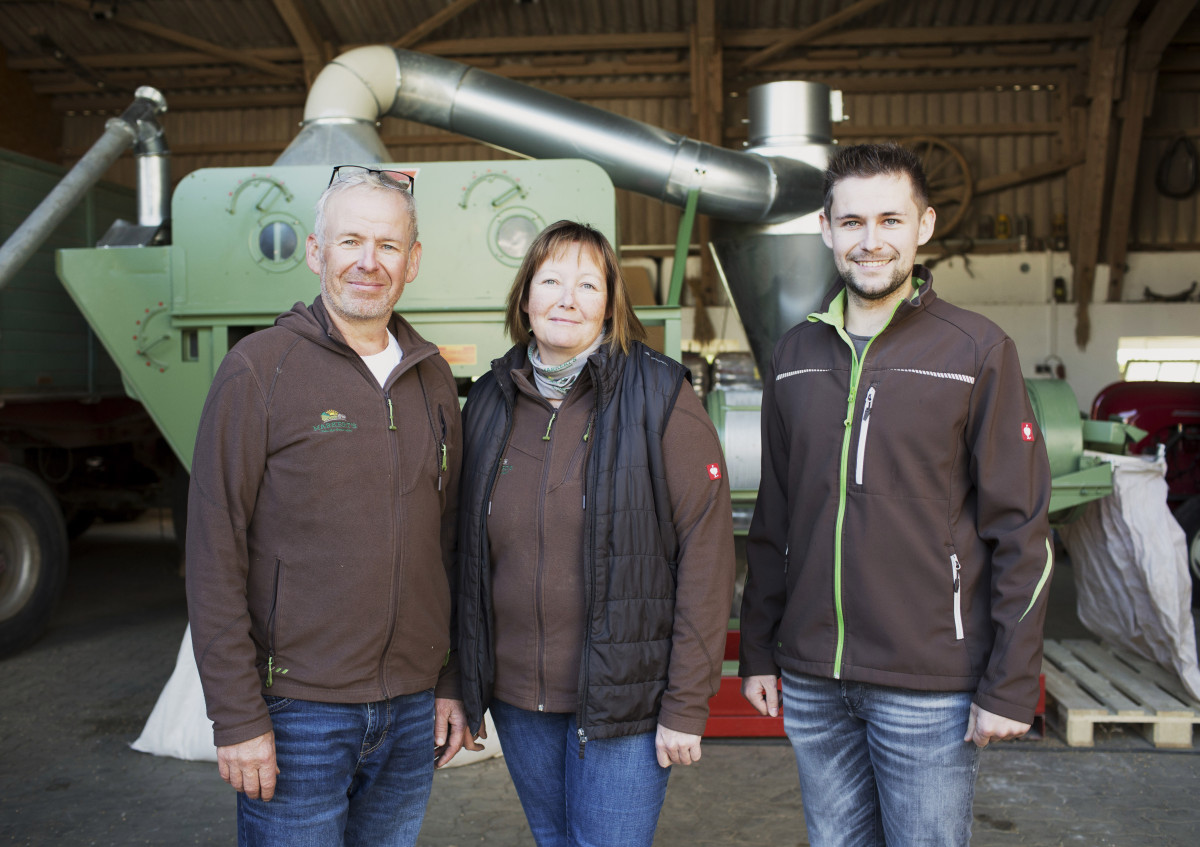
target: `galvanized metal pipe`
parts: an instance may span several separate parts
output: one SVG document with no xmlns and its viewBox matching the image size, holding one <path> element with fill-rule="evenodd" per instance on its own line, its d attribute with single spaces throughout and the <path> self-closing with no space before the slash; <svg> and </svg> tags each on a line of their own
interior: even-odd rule
<svg viewBox="0 0 1200 847">
<path fill-rule="evenodd" d="M 820 207 L 821 172 L 810 164 L 783 157 L 767 157 L 730 150 L 682 136 L 444 58 L 376 45 L 352 50 L 339 56 L 317 76 L 306 102 L 304 129 L 275 164 L 325 163 L 332 150 L 369 151 L 370 147 L 348 133 L 388 115 L 444 129 L 530 158 L 583 158 L 606 170 L 616 186 L 683 207 L 692 188 L 699 191 L 698 212 L 721 219 L 751 223 L 769 223 L 792 219 Z M 381 144 L 373 158 L 386 155 Z"/>
<path fill-rule="evenodd" d="M 764 157 L 714 146 L 443 58 L 402 50 L 394 51 L 401 81 L 388 114 L 442 128 L 532 158 L 583 158 L 604 167 L 615 185 L 679 206 L 686 206 L 689 189 L 699 189 L 698 212 L 721 219 L 746 222 L 771 222 L 791 219 L 820 207 L 821 170 L 793 159 Z"/>
<path fill-rule="evenodd" d="M 30 215 L 0 247 L 0 289 L 7 285 L 38 248 L 123 152 L 137 142 L 143 132 L 142 125 L 156 122 L 156 116 L 167 108 L 165 102 L 158 90 L 145 87 L 138 89 L 135 101 L 120 117 L 110 119 L 106 124 L 105 132 Z"/>
</svg>

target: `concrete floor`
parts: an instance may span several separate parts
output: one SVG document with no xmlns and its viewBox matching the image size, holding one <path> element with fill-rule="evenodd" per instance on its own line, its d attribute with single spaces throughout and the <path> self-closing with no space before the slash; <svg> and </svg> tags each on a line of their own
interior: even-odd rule
<svg viewBox="0 0 1200 847">
<path fill-rule="evenodd" d="M 214 765 L 154 757 L 130 750 L 174 665 L 187 616 L 168 519 L 154 514 L 132 524 L 96 526 L 74 544 L 67 593 L 47 635 L 29 650 L 0 664 L 0 845 L 227 845 L 235 843 L 233 794 L 219 779 Z M 1157 751 L 1134 732 L 1099 730 L 1094 750 L 1069 749 L 1057 737 L 995 745 L 984 753 L 975 811 L 975 845 L 1109 845 L 1139 847 L 1200 844 L 1200 746 L 1181 752 Z M 791 749 L 780 741 L 736 742 L 705 741 L 703 762 L 674 772 L 655 845 L 807 845 Z M 431 847 L 530 845 L 531 840 L 502 760 L 439 771 L 420 843 Z M 1086 637 L 1074 614 L 1071 570 L 1059 568 L 1051 590 L 1052 611 L 1046 635 L 1056 638 Z"/>
</svg>

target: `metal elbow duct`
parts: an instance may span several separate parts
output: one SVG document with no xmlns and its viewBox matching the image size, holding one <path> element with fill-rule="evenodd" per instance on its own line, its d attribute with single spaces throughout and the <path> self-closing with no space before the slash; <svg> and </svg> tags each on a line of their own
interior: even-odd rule
<svg viewBox="0 0 1200 847">
<path fill-rule="evenodd" d="M 440 57 L 379 46 L 355 49 L 339 57 L 318 76 L 306 105 L 305 128 L 276 164 L 318 161 L 350 160 L 351 143 L 368 156 L 358 161 L 386 161 L 387 155 L 375 134 L 376 149 L 349 138 L 355 125 L 370 124 L 385 114 L 437 127 L 532 158 L 584 158 L 604 167 L 615 185 L 679 206 L 685 206 L 690 189 L 698 189 L 698 211 L 723 220 L 767 223 L 793 219 L 821 206 L 821 170 L 796 159 L 741 153 L 701 142 Z M 344 146 L 332 159 L 329 138 L 340 135 Z"/>
</svg>

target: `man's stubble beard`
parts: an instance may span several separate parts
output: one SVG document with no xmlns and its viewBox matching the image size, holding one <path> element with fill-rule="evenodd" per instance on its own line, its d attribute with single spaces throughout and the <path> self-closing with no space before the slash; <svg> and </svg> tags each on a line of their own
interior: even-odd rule
<svg viewBox="0 0 1200 847">
<path fill-rule="evenodd" d="M 851 262 L 837 262 L 839 275 L 849 292 L 862 301 L 872 302 L 886 299 L 896 292 L 903 285 L 911 279 L 912 269 L 911 265 L 905 269 L 898 267 L 894 269 L 889 283 L 885 288 L 876 290 L 866 290 L 856 281 Z"/>
</svg>

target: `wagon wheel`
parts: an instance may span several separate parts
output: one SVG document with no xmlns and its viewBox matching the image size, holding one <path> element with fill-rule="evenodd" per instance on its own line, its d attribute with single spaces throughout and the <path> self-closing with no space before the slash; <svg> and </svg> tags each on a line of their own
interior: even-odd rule
<svg viewBox="0 0 1200 847">
<path fill-rule="evenodd" d="M 921 136 L 908 139 L 903 143 L 921 159 L 926 174 L 930 195 L 930 204 L 936 209 L 937 217 L 933 239 L 939 239 L 948 236 L 962 221 L 969 207 L 973 194 L 973 181 L 967 161 L 958 149 L 937 137 Z"/>
</svg>

